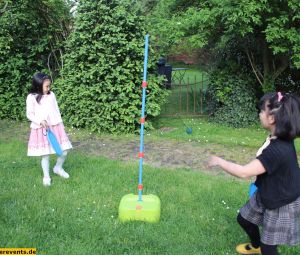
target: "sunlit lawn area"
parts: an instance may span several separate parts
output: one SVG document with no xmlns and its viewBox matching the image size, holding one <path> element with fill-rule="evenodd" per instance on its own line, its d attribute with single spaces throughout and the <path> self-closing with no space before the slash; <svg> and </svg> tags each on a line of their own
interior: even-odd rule
<svg viewBox="0 0 300 255">
<path fill-rule="evenodd" d="M 120 223 L 118 219 L 118 205 L 123 194 L 136 193 L 138 170 L 137 162 L 128 163 L 85 155 L 75 151 L 70 153 L 64 168 L 70 173 L 71 178 L 66 181 L 52 174 L 53 184 L 49 189 L 42 186 L 42 177 L 39 159 L 26 157 L 26 142 L 17 136 L 9 137 L 9 128 L 16 129 L 19 123 L 0 121 L 0 148 L 1 182 L 0 237 L 1 247 L 36 247 L 39 254 L 204 254 L 235 254 L 235 244 L 248 240 L 235 221 L 238 209 L 247 200 L 248 182 L 225 176 L 217 176 L 212 174 L 192 171 L 185 169 L 174 170 L 163 168 L 144 167 L 144 194 L 155 194 L 161 199 L 162 207 L 160 222 L 156 224 L 138 222 Z M 214 125 L 199 119 L 184 120 L 193 127 L 193 133 L 188 137 L 178 119 L 164 119 L 156 122 L 157 128 L 167 126 L 175 128 L 168 133 L 163 133 L 158 129 L 147 132 L 147 139 L 176 139 L 183 142 L 189 139 L 201 139 L 197 146 L 203 143 L 220 143 L 233 148 L 236 144 L 257 147 L 266 134 L 258 127 L 237 130 Z M 295 255 L 300 253 L 300 247 L 282 247 L 282 254 Z M 128 135 L 119 139 L 131 139 L 135 135 Z M 51 158 L 53 166 L 55 157 Z M 77 131 L 78 137 L 82 131 Z"/>
</svg>

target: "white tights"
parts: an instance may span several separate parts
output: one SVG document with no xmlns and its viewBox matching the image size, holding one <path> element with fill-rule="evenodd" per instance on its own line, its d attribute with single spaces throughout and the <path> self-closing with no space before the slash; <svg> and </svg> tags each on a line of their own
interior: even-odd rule
<svg viewBox="0 0 300 255">
<path fill-rule="evenodd" d="M 46 178 L 50 178 L 49 172 L 50 160 L 50 155 L 44 155 L 43 157 L 42 155 L 41 164 L 42 168 L 44 177 Z M 65 160 L 67 155 L 67 151 L 63 151 L 63 154 L 61 156 L 57 157 L 57 159 L 55 167 L 59 168 L 61 169 L 63 164 Z"/>
</svg>

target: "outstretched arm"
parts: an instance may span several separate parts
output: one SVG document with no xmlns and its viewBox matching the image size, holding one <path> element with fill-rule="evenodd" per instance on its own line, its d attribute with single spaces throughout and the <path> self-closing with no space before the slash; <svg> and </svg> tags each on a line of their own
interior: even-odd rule
<svg viewBox="0 0 300 255">
<path fill-rule="evenodd" d="M 247 178 L 253 176 L 259 175 L 265 173 L 266 171 L 264 167 L 261 162 L 257 159 L 255 159 L 249 163 L 245 165 L 241 165 L 228 161 L 216 156 L 212 156 L 209 161 L 208 166 L 211 167 L 215 166 L 219 166 L 228 173 L 234 176 L 241 178 Z"/>
</svg>

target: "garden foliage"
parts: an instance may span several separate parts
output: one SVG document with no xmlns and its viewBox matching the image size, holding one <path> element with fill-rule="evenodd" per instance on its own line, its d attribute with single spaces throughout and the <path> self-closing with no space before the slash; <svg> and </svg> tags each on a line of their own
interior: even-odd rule
<svg viewBox="0 0 300 255">
<path fill-rule="evenodd" d="M 237 40 L 243 48 L 243 53 L 251 64 L 251 70 L 252 74 L 265 92 L 275 89 L 275 81 L 290 67 L 294 67 L 300 70 L 300 0 L 265 1 L 267 0 L 248 0 L 234 1 L 230 0 L 196 1 L 159 0 L 152 11 L 155 18 L 150 15 L 148 20 L 154 33 L 161 39 L 157 43 L 166 51 L 180 45 L 188 49 L 206 47 L 213 53 L 216 45 L 224 45 L 233 38 Z"/>
<path fill-rule="evenodd" d="M 209 112 L 211 113 L 210 120 L 218 123 L 236 127 L 245 127 L 257 123 L 258 117 L 258 112 L 256 109 L 256 105 L 255 92 L 252 85 L 256 81 L 247 74 L 243 73 L 232 75 L 232 71 L 227 68 L 223 68 L 221 69 L 217 68 L 212 72 L 210 74 L 210 82 L 208 86 L 207 95 L 209 98 Z"/>
<path fill-rule="evenodd" d="M 263 93 L 276 90 L 289 91 L 299 91 L 300 60 L 300 15 L 300 2 L 296 0 L 268 1 L 262 0 L 248 0 L 234 1 L 230 0 L 200 1 L 159 0 L 153 5 L 149 0 L 147 6 L 151 12 L 147 20 L 154 34 L 158 37 L 157 44 L 163 52 L 174 54 L 174 50 L 181 49 L 185 51 L 196 49 L 206 50 L 210 54 L 209 65 L 211 79 L 208 93 L 212 101 L 209 106 L 213 112 L 212 119 L 218 122 L 223 122 L 233 126 L 244 126 L 252 123 L 256 117 L 255 102 Z M 225 62 L 220 66 L 220 59 Z M 232 62 L 240 67 L 233 67 Z"/>
<path fill-rule="evenodd" d="M 68 26 L 70 19 L 68 7 L 64 1 L 58 0 L 37 0 L 33 1 L 29 0 L 21 0 L 15 1 L 7 0 L 0 2 L 0 118 L 21 119 L 25 119 L 25 101 L 33 74 L 38 71 L 48 71 L 48 66 L 53 65 L 53 58 L 48 59 L 50 54 L 58 48 L 66 35 Z"/>
<path fill-rule="evenodd" d="M 114 133 L 127 132 L 133 132 L 139 125 L 141 102 L 141 84 L 143 77 L 144 45 L 144 37 L 146 33 L 143 29 L 143 20 L 141 16 L 137 15 L 126 1 L 102 1 L 81 0 L 79 4 L 76 13 L 74 29 L 67 41 L 64 67 L 61 72 L 61 78 L 55 82 L 54 86 L 64 118 L 67 124 L 77 127 L 84 127 L 98 132 L 102 131 Z M 154 76 L 149 74 L 148 79 L 146 113 L 147 117 L 160 115 L 160 105 L 165 100 L 166 92 L 160 85 L 162 81 Z M 148 70 L 150 74 L 156 66 L 150 57 Z M 153 57 L 153 51 L 148 54 Z"/>
</svg>

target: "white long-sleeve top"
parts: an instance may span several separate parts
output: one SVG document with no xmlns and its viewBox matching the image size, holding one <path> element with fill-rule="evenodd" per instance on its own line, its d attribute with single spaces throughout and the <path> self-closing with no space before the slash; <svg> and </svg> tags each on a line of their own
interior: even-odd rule
<svg viewBox="0 0 300 255">
<path fill-rule="evenodd" d="M 63 122 L 62 121 L 61 115 L 60 113 L 55 95 L 52 91 L 50 94 L 44 95 L 42 97 L 39 103 L 36 100 L 37 94 L 30 94 L 27 96 L 26 103 L 26 114 L 27 118 L 31 121 L 31 123 L 30 127 L 34 129 L 40 128 L 41 124 L 40 123 L 44 120 L 46 120 L 49 125 L 56 125 Z"/>
</svg>

